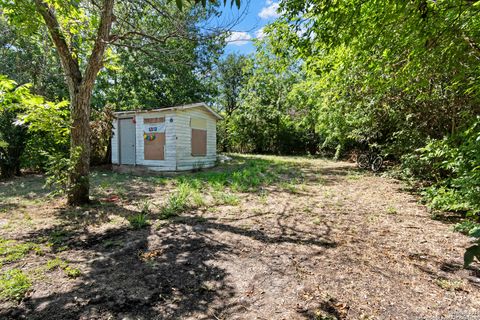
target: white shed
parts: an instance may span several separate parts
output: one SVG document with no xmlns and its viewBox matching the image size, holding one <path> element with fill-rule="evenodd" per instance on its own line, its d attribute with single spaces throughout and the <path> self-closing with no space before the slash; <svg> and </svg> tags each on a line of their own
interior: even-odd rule
<svg viewBox="0 0 480 320">
<path fill-rule="evenodd" d="M 203 103 L 186 105 L 152 110 L 115 112 L 115 117 L 113 125 L 113 134 L 111 143 L 112 149 L 112 164 L 116 165 L 139 166 L 156 171 L 178 171 L 214 167 L 216 160 L 216 121 L 222 119 L 220 115 Z"/>
</svg>

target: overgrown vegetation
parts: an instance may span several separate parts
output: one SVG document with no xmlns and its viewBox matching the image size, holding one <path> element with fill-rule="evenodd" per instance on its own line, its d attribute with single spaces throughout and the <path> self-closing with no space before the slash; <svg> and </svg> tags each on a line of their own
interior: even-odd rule
<svg viewBox="0 0 480 320">
<path fill-rule="evenodd" d="M 281 14 L 279 19 L 264 29 L 267 36 L 256 42 L 256 53 L 245 60 L 226 58 L 223 63 L 233 71 L 242 66 L 243 73 L 236 80 L 241 85 L 233 113 L 221 98 L 218 102 L 224 107 L 226 120 L 219 139 L 227 150 L 234 151 L 284 154 L 307 153 L 314 154 L 323 153 L 337 158 L 350 156 L 368 148 L 379 149 L 386 159 L 399 165 L 399 177 L 415 182 L 433 210 L 456 211 L 475 221 L 480 217 L 480 106 L 478 62 L 480 55 L 480 13 L 478 5 L 470 2 L 449 1 L 367 2 L 357 0 L 321 3 L 308 0 L 285 0 L 280 2 Z M 226 89 L 231 82 L 219 77 L 220 87 Z"/>
<path fill-rule="evenodd" d="M 22 270 L 16 269 L 12 269 L 2 273 L 0 276 L 0 299 L 15 300 L 22 300 L 25 294 L 30 288 L 32 284 L 29 278 Z"/>
</svg>

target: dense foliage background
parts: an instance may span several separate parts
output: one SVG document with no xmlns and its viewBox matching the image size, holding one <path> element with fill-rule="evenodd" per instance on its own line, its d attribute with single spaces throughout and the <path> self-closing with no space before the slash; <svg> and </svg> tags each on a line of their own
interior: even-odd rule
<svg viewBox="0 0 480 320">
<path fill-rule="evenodd" d="M 286 0 L 281 2 L 282 17 L 266 30 L 268 36 L 257 44 L 257 52 L 243 68 L 242 89 L 238 97 L 238 109 L 227 115 L 226 128 L 221 131 L 228 141 L 223 143 L 227 150 L 282 154 L 305 153 L 315 154 L 321 152 L 340 157 L 348 156 L 352 151 L 365 145 L 379 148 L 385 156 L 401 165 L 401 176 L 423 181 L 427 187 L 424 193 L 433 208 L 448 210 L 458 210 L 474 217 L 480 213 L 480 38 L 480 6 L 478 2 L 458 1 L 343 1 L 333 2 L 298 0 Z"/>
</svg>

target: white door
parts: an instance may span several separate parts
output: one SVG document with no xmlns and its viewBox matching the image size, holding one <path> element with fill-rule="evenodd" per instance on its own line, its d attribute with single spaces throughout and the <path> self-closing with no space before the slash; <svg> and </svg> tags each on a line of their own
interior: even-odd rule
<svg viewBox="0 0 480 320">
<path fill-rule="evenodd" d="M 132 118 L 119 119 L 119 123 L 120 153 L 119 151 L 120 157 L 120 164 L 135 164 L 135 146 L 136 136 L 135 124 Z"/>
</svg>

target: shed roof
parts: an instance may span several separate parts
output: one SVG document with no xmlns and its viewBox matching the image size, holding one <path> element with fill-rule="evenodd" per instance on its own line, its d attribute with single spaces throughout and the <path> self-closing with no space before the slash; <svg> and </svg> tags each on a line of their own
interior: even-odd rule
<svg viewBox="0 0 480 320">
<path fill-rule="evenodd" d="M 204 108 L 211 113 L 214 117 L 218 119 L 222 119 L 222 116 L 221 116 L 211 108 L 201 101 L 200 103 L 196 103 L 177 106 L 171 107 L 160 108 L 158 109 L 142 110 L 122 111 L 114 112 L 114 115 L 118 116 L 122 115 L 135 114 L 146 113 L 159 112 L 173 110 L 182 110 L 194 108 Z"/>
</svg>

